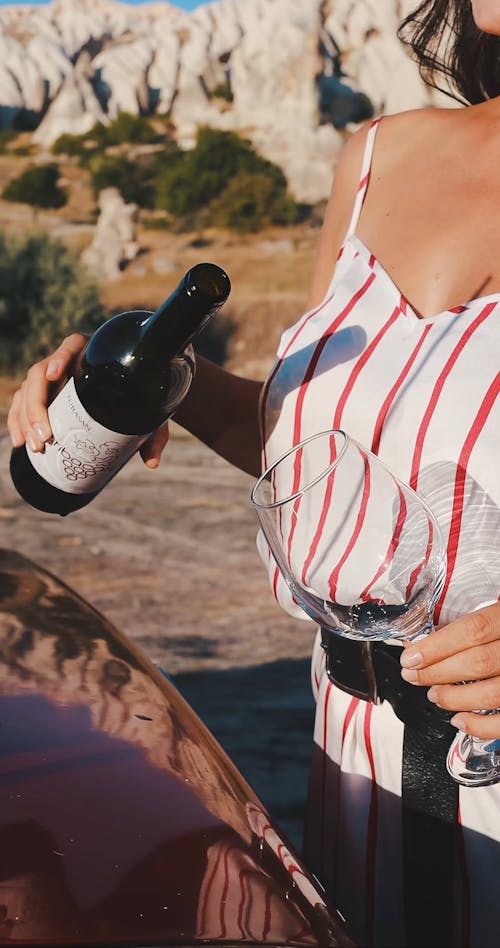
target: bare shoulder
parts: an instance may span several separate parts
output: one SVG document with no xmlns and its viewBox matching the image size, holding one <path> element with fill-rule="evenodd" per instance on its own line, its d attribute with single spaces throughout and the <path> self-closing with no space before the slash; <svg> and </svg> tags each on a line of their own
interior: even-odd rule
<svg viewBox="0 0 500 948">
<path fill-rule="evenodd" d="M 361 175 L 363 159 L 368 134 L 373 122 L 368 121 L 352 134 L 341 149 L 335 166 L 331 190 L 324 217 L 308 299 L 308 307 L 316 306 L 323 300 L 333 274 L 337 257 L 348 229 Z M 411 154 L 421 150 L 427 155 L 429 142 L 447 136 L 447 130 L 460 119 L 461 109 L 428 107 L 382 116 L 378 126 L 375 159 L 377 173 L 391 181 L 391 173 L 398 173 Z"/>
<path fill-rule="evenodd" d="M 425 108 L 410 110 L 380 117 L 376 150 L 378 159 L 399 157 L 407 150 L 414 149 L 418 142 L 446 133 L 447 128 L 455 119 L 460 110 L 452 109 L 429 108 Z M 353 204 L 361 175 L 363 158 L 368 134 L 374 121 L 368 121 L 350 136 L 340 151 L 335 168 L 331 193 L 326 213 L 325 224 L 339 228 L 340 232 L 347 229 Z"/>
<path fill-rule="evenodd" d="M 427 107 L 400 112 L 383 117 L 377 137 L 376 157 L 379 164 L 385 161 L 390 164 L 401 161 L 408 152 L 415 152 L 421 145 L 425 146 L 447 137 L 450 132 L 457 124 L 462 122 L 465 110 L 455 107 L 445 108 Z"/>
</svg>

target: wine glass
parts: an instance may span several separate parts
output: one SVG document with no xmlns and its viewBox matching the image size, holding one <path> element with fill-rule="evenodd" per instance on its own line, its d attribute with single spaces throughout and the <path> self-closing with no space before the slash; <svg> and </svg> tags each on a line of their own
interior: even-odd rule
<svg viewBox="0 0 500 948">
<path fill-rule="evenodd" d="M 493 784 L 498 781 L 500 773 L 500 739 L 481 739 L 459 731 L 451 744 L 447 757 L 447 769 L 457 782 L 469 787 Z M 472 547 L 474 562 L 467 562 L 461 570 L 456 571 L 457 586 L 460 591 L 456 596 L 460 614 L 466 614 L 498 601 L 494 586 L 484 562 L 485 549 Z M 475 713 L 487 715 L 499 713 L 498 709 L 478 711 Z"/>
<path fill-rule="evenodd" d="M 272 554 L 296 603 L 319 625 L 341 636 L 364 641 L 390 640 L 410 642 L 433 630 L 433 611 L 444 585 L 446 570 L 446 552 L 439 525 L 430 508 L 416 492 L 392 473 L 378 457 L 341 430 L 326 430 L 310 436 L 286 452 L 265 470 L 252 489 L 251 501 Z M 459 731 L 448 756 L 448 770 L 457 782 L 471 784 L 464 772 L 464 749 L 472 742 L 475 774 L 482 773 L 471 785 L 490 783 L 500 779 L 500 758 L 492 760 L 491 742 L 479 742 Z"/>
<path fill-rule="evenodd" d="M 451 744 L 446 761 L 448 771 L 457 782 L 467 787 L 484 786 L 496 783 L 500 778 L 500 740 L 495 739 L 483 740 L 459 731 Z M 497 714 L 498 710 L 475 712 L 479 714 Z"/>
</svg>

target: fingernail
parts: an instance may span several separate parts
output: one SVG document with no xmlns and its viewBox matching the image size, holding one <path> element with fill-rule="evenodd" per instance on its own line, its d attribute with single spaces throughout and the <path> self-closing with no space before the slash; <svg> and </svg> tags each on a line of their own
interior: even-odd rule
<svg viewBox="0 0 500 948">
<path fill-rule="evenodd" d="M 414 667 L 419 668 L 423 663 L 423 657 L 421 653 L 417 651 L 407 650 L 403 650 L 400 660 L 401 665 L 405 668 Z"/>
<path fill-rule="evenodd" d="M 432 686 L 427 693 L 427 697 L 429 701 L 436 703 L 437 703 L 438 699 L 438 689 L 434 686 Z"/>
<path fill-rule="evenodd" d="M 47 366 L 46 372 L 46 376 L 57 374 L 59 370 L 60 366 L 59 362 L 56 360 L 50 360 Z"/>
<path fill-rule="evenodd" d="M 401 673 L 401 677 L 406 681 L 410 683 L 416 683 L 418 679 L 418 674 L 416 670 L 410 669 L 402 669 Z"/>
<path fill-rule="evenodd" d="M 40 444 L 38 440 L 31 431 L 27 433 L 26 442 L 28 446 L 31 451 L 36 452 L 40 450 Z"/>
<path fill-rule="evenodd" d="M 33 429 L 37 437 L 44 443 L 50 436 L 50 431 L 47 425 L 40 423 L 36 423 L 33 425 Z"/>
<path fill-rule="evenodd" d="M 159 459 L 155 458 L 150 458 L 145 461 L 145 462 L 149 469 L 157 469 L 159 466 Z"/>
<path fill-rule="evenodd" d="M 452 725 L 460 730 L 466 730 L 466 721 L 464 717 L 459 714 L 454 716 L 449 720 Z"/>
</svg>

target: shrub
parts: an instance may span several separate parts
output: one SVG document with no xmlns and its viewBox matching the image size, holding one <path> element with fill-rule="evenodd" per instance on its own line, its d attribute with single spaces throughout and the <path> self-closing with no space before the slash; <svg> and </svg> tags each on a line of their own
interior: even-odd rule
<svg viewBox="0 0 500 948">
<path fill-rule="evenodd" d="M 240 172 L 228 185 L 213 206 L 213 220 L 217 225 L 241 232 L 254 232 L 271 224 L 286 225 L 294 223 L 298 220 L 299 210 L 296 204 L 273 177 L 262 173 Z"/>
<path fill-rule="evenodd" d="M 68 133 L 63 133 L 54 141 L 51 147 L 51 152 L 55 155 L 62 154 L 70 156 L 79 156 L 85 148 L 86 137 L 82 135 L 75 135 Z"/>
<path fill-rule="evenodd" d="M 9 145 L 15 140 L 17 136 L 17 132 L 12 129 L 0 129 L 0 154 L 4 154 L 7 150 Z"/>
<path fill-rule="evenodd" d="M 239 230 L 254 230 L 268 223 L 289 223 L 298 218 L 295 202 L 287 193 L 287 181 L 281 169 L 258 154 L 250 142 L 233 133 L 204 127 L 199 130 L 195 148 L 174 157 L 170 164 L 159 170 L 157 178 L 157 206 L 178 218 L 184 218 L 192 225 L 203 217 L 208 218 L 213 213 L 214 222 Z M 238 220 L 238 212 L 243 214 L 242 222 Z M 266 207 L 266 201 L 272 206 Z"/>
<path fill-rule="evenodd" d="M 26 203 L 41 208 L 56 208 L 64 205 L 67 199 L 66 194 L 57 184 L 59 176 L 59 170 L 57 164 L 48 164 L 46 165 L 34 166 L 29 168 L 16 178 L 12 179 L 2 192 L 2 197 L 6 200 L 14 202 Z"/>
<path fill-rule="evenodd" d="M 204 127 L 198 131 L 197 142 L 195 148 L 181 154 L 159 174 L 157 184 L 157 206 L 177 216 L 187 215 L 207 204 L 222 192 L 231 178 L 244 168 L 248 168 L 255 164 L 258 157 L 248 142 L 231 133 Z"/>
<path fill-rule="evenodd" d="M 123 143 L 148 144 L 156 143 L 161 140 L 163 136 L 156 131 L 151 124 L 144 116 L 121 112 L 111 124 L 107 126 L 100 125 L 99 128 L 103 130 L 101 136 L 102 144 L 106 147 Z"/>
<path fill-rule="evenodd" d="M 0 232 L 0 371 L 11 374 L 24 371 L 28 365 L 47 354 L 68 333 L 79 330 L 93 331 L 105 318 L 95 282 L 67 249 L 59 242 L 42 233 L 32 234 L 9 242 Z"/>
<path fill-rule="evenodd" d="M 32 144 L 28 144 L 26 145 L 21 145 L 14 147 L 10 149 L 11 154 L 24 157 L 27 156 L 32 155 L 35 150 L 35 146 Z"/>
<path fill-rule="evenodd" d="M 71 156 L 78 156 L 82 162 L 86 162 L 88 155 L 92 155 L 109 147 L 125 143 L 148 144 L 160 142 L 165 138 L 165 133 L 158 133 L 148 120 L 142 116 L 122 112 L 108 125 L 98 122 L 88 131 L 79 135 L 65 133 L 58 137 L 51 147 L 52 154 L 65 154 Z"/>
<path fill-rule="evenodd" d="M 234 95 L 232 91 L 230 82 L 228 78 L 224 81 L 219 83 L 212 89 L 211 93 L 212 97 L 220 99 L 231 104 L 234 100 Z"/>
<path fill-rule="evenodd" d="M 98 196 L 99 192 L 106 187 L 116 187 L 120 192 L 124 200 L 128 203 L 135 203 L 142 207 L 153 207 L 155 194 L 154 183 L 154 177 L 151 163 L 144 163 L 134 162 L 118 156 L 100 156 L 93 158 L 90 164 L 91 182 L 94 197 Z"/>
<path fill-rule="evenodd" d="M 146 218 L 141 222 L 145 230 L 170 230 L 172 223 L 170 219 L 166 216 L 162 216 L 160 217 Z"/>
</svg>

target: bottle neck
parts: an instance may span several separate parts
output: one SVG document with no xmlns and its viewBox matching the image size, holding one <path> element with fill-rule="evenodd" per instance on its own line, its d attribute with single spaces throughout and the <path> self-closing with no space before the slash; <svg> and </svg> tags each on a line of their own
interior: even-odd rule
<svg viewBox="0 0 500 948">
<path fill-rule="evenodd" d="M 188 272 L 173 292 L 143 323 L 141 329 L 141 340 L 147 348 L 158 347 L 162 358 L 172 358 L 183 351 L 196 335 L 210 320 L 224 303 L 229 291 L 229 281 L 224 271 L 210 264 L 200 264 Z"/>
<path fill-rule="evenodd" d="M 201 329 L 205 326 L 218 310 L 220 306 L 215 306 L 209 310 L 205 308 L 193 307 L 189 301 L 181 298 L 175 301 L 175 305 L 167 306 L 168 300 L 144 321 L 141 328 L 141 340 L 149 348 L 153 346 L 161 347 L 162 357 L 172 358 L 183 351 Z"/>
</svg>

